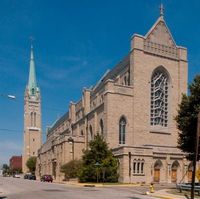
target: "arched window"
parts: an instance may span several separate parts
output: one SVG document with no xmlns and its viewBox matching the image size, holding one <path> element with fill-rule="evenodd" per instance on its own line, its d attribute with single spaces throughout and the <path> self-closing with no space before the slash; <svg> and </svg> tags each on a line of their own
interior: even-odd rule
<svg viewBox="0 0 200 199">
<path fill-rule="evenodd" d="M 35 93 L 35 89 L 33 87 L 31 90 L 31 95 L 34 95 Z"/>
<path fill-rule="evenodd" d="M 127 78 L 128 77 L 124 76 L 124 84 L 127 85 Z"/>
<path fill-rule="evenodd" d="M 140 160 L 142 159 L 134 159 L 133 162 L 133 174 L 139 175 L 137 174 L 143 175 L 144 173 L 144 159 Z"/>
<path fill-rule="evenodd" d="M 36 127 L 36 113 L 34 111 L 34 127 Z"/>
<path fill-rule="evenodd" d="M 164 68 L 163 67 L 159 67 L 153 72 L 151 80 L 151 126 L 155 126 L 159 125 L 165 127 L 167 126 L 168 120 L 168 92 L 169 82 L 169 78 Z"/>
<path fill-rule="evenodd" d="M 32 111 L 30 115 L 31 117 L 31 127 L 33 127 L 34 123 L 34 118 L 33 113 Z"/>
<path fill-rule="evenodd" d="M 93 133 L 92 126 L 90 124 L 89 129 L 88 141 L 91 141 L 93 138 Z"/>
<path fill-rule="evenodd" d="M 125 140 L 126 126 L 126 119 L 123 117 L 122 117 L 119 122 L 119 144 L 125 144 Z"/>
<path fill-rule="evenodd" d="M 100 132 L 102 136 L 104 132 L 104 128 L 103 121 L 101 118 L 100 123 Z"/>
</svg>

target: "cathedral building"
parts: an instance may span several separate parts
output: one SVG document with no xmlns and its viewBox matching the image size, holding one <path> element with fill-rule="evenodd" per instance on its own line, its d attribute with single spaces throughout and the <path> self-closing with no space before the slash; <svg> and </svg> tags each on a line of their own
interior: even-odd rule
<svg viewBox="0 0 200 199">
<path fill-rule="evenodd" d="M 33 156 L 37 157 L 38 153 L 38 149 L 41 147 L 42 143 L 42 139 L 41 118 L 41 105 L 40 90 L 37 84 L 36 79 L 35 65 L 34 61 L 33 48 L 31 45 L 30 69 L 29 74 L 29 78 L 28 83 L 25 90 L 24 101 L 24 145 L 22 163 L 22 167 L 23 173 L 29 172 L 28 171 L 28 167 L 27 169 L 26 163 L 29 158 Z"/>
<path fill-rule="evenodd" d="M 187 93 L 188 60 L 187 62 L 187 49 L 176 44 L 164 19 L 162 6 L 157 20 L 148 32 L 144 35 L 134 34 L 131 39 L 131 49 L 127 56 L 123 59 L 111 70 L 105 74 L 95 86 L 89 89 L 84 88 L 81 99 L 76 103 L 71 102 L 69 106 L 69 110 L 47 130 L 47 140 L 39 150 L 37 165 L 37 175 L 52 174 L 56 180 L 61 181 L 64 177 L 59 167 L 71 160 L 81 158 L 82 150 L 88 147 L 88 142 L 98 133 L 103 136 L 119 162 L 119 182 L 140 182 L 138 183 L 161 182 L 170 183 L 182 180 L 186 182 L 191 180 L 191 167 L 185 158 L 184 154 L 177 147 L 178 132 L 174 118 L 177 114 L 178 105 L 181 101 L 182 93 Z"/>
</svg>

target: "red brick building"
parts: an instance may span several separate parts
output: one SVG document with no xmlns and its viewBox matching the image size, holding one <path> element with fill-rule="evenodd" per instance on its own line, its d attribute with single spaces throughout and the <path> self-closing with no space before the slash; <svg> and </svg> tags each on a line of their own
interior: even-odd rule
<svg viewBox="0 0 200 199">
<path fill-rule="evenodd" d="M 22 156 L 12 156 L 10 159 L 10 169 L 14 169 L 12 170 L 18 169 L 22 169 Z"/>
</svg>

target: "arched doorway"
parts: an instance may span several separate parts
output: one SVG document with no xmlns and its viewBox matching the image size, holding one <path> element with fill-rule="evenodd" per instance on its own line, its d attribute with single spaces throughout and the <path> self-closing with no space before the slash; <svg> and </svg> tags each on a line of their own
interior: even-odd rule
<svg viewBox="0 0 200 199">
<path fill-rule="evenodd" d="M 191 162 L 188 166 L 187 176 L 188 178 L 188 182 L 191 183 L 192 181 L 192 164 Z"/>
<path fill-rule="evenodd" d="M 176 183 L 177 181 L 177 173 L 178 169 L 180 166 L 178 162 L 179 161 L 174 161 L 171 167 L 171 182 Z"/>
<path fill-rule="evenodd" d="M 161 160 L 157 160 L 154 165 L 154 180 L 153 178 L 154 182 L 160 182 L 160 172 L 162 165 L 162 164 Z"/>
</svg>

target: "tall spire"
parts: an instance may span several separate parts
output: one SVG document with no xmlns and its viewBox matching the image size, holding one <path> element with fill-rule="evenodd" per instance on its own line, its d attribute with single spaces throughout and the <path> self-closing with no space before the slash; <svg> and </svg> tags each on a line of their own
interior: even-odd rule
<svg viewBox="0 0 200 199">
<path fill-rule="evenodd" d="M 36 77 L 35 68 L 34 57 L 33 50 L 33 46 L 31 43 L 31 49 L 30 60 L 30 64 L 29 75 L 28 88 L 31 94 L 34 95 L 35 95 L 35 93 L 37 86 Z"/>
</svg>

